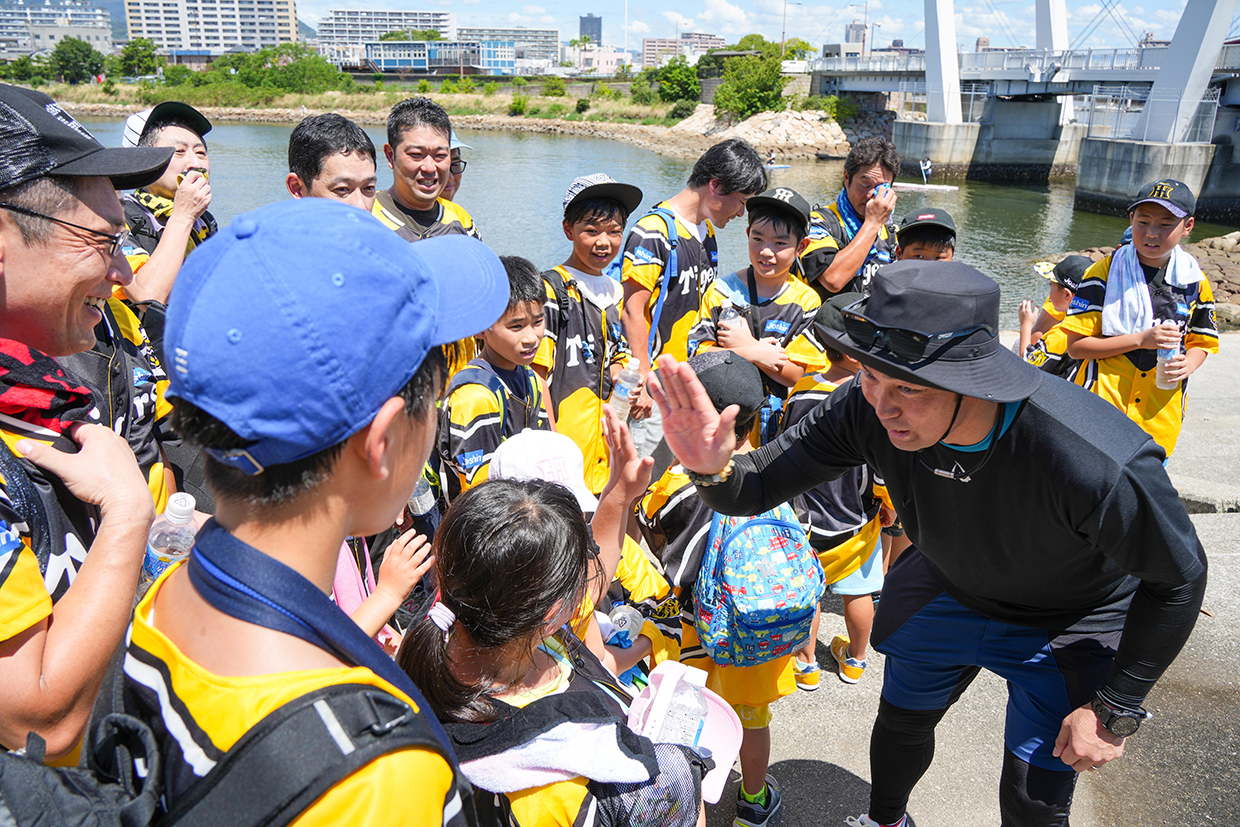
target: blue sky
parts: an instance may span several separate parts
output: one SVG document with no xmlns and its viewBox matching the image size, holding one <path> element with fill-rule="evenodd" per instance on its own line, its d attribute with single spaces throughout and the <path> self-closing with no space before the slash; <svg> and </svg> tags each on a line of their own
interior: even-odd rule
<svg viewBox="0 0 1240 827">
<path fill-rule="evenodd" d="M 624 41 L 624 0 L 414 0 L 301 0 L 298 4 L 299 17 L 313 26 L 328 8 L 447 8 L 455 11 L 459 25 L 508 25 L 559 29 L 564 41 L 578 36 L 578 17 L 590 12 L 603 17 L 604 40 L 619 47 Z M 656 3 L 649 0 L 628 0 L 628 47 L 638 51 L 642 37 L 674 37 L 678 31 L 699 31 L 719 34 L 731 42 L 754 31 L 777 41 L 781 36 L 785 0 L 682 0 L 676 3 Z M 1171 39 L 1184 6 L 1184 0 L 1123 0 L 1114 9 L 1120 21 L 1103 11 L 1103 2 L 1068 2 L 1069 38 L 1074 48 L 1127 48 L 1146 31 L 1158 38 Z M 989 36 L 992 46 L 1035 46 L 1035 5 L 1029 0 L 955 0 L 958 43 L 971 51 L 978 36 Z M 867 18 L 867 10 L 859 3 L 853 7 L 844 0 L 834 3 L 806 0 L 801 3 L 787 2 L 787 36 L 799 36 L 816 46 L 842 40 L 846 23 Z M 888 46 L 892 39 L 903 39 L 906 45 L 924 47 L 923 0 L 868 0 L 868 22 L 879 26 L 870 35 L 879 46 Z M 1085 34 L 1102 13 L 1102 19 L 1091 34 Z"/>
</svg>

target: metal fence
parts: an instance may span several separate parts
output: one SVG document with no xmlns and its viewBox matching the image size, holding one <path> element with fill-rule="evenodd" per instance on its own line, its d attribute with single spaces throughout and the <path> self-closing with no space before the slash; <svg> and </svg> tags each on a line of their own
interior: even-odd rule
<svg viewBox="0 0 1240 827">
<path fill-rule="evenodd" d="M 925 120 L 927 109 L 927 84 L 923 82 L 901 82 L 899 86 L 899 104 L 896 111 L 899 120 Z M 986 102 L 991 92 L 991 83 L 960 82 L 961 95 L 962 121 L 967 123 L 981 122 L 984 115 Z"/>
<path fill-rule="evenodd" d="M 1188 126 L 1186 133 L 1178 142 L 1191 143 L 1209 143 L 1212 138 L 1219 100 L 1220 88 L 1211 86 L 1199 101 L 1184 100 L 1182 95 L 1162 93 L 1152 96 L 1150 89 L 1134 88 L 1126 86 L 1096 86 L 1088 101 L 1088 136 L 1100 138 L 1146 140 L 1150 125 L 1143 115 L 1148 105 L 1159 105 L 1178 121 L 1187 116 Z"/>
</svg>

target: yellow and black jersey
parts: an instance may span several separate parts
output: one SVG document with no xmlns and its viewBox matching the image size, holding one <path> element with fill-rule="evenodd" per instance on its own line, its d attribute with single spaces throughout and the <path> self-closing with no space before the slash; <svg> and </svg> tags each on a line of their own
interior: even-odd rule
<svg viewBox="0 0 1240 827">
<path fill-rule="evenodd" d="M 169 495 L 159 443 L 161 437 L 175 438 L 167 422 L 173 406 L 164 398 L 169 381 L 145 331 L 134 314 L 124 302 L 114 297 L 105 304 L 102 321 L 95 327 L 96 343 L 90 350 L 56 358 L 59 363 L 90 390 L 107 424 L 127 441 L 147 481 L 158 513 L 162 513 Z"/>
<path fill-rule="evenodd" d="M 518 366 L 515 372 L 522 384 L 514 388 L 505 383 L 491 364 L 479 356 L 453 377 L 448 386 L 440 413 L 437 448 L 440 457 L 449 473 L 444 475 L 450 499 L 487 479 L 491 455 L 503 440 L 526 429 L 550 430 L 550 423 L 544 405 L 540 380 L 530 368 Z"/>
<path fill-rule="evenodd" d="M 638 220 L 626 237 L 622 268 L 622 281 L 633 282 L 651 293 L 645 312 L 646 323 L 652 327 L 652 337 L 646 342 L 629 342 L 631 348 L 645 348 L 652 363 L 660 354 L 669 353 L 681 362 L 687 358 L 688 333 L 699 311 L 702 292 L 717 274 L 718 250 L 714 226 L 706 220 L 703 240 L 699 241 L 692 228 L 685 225 L 671 210 L 666 201 L 653 210 Z M 673 216 L 677 238 L 675 247 L 676 273 L 665 272 L 673 251 L 664 214 Z M 657 324 L 653 321 L 657 313 Z"/>
<path fill-rule="evenodd" d="M 144 266 L 159 245 L 166 224 L 172 213 L 174 201 L 142 190 L 124 194 L 121 201 L 130 235 L 129 241 L 121 251 L 129 263 L 132 271 L 136 273 Z M 186 257 L 199 245 L 216 233 L 218 229 L 216 219 L 207 211 L 195 220 L 188 239 L 185 252 Z"/>
<path fill-rule="evenodd" d="M 856 571 L 865 561 L 873 550 L 881 528 L 878 517 L 886 492 L 881 479 L 868 466 L 862 465 L 852 469 L 839 478 L 821 483 L 793 500 L 793 506 L 823 564 L 827 583 L 835 583 Z M 785 432 L 819 406 L 839 385 L 820 374 L 808 374 L 792 389 L 785 406 L 783 426 Z"/>
<path fill-rule="evenodd" d="M 645 620 L 641 633 L 652 641 L 651 667 L 667 659 L 679 660 L 681 632 L 679 603 L 665 577 L 655 566 L 637 542 L 626 536 L 622 556 L 609 595 L 614 603 L 621 602 L 634 606 L 641 612 Z"/>
<path fill-rule="evenodd" d="M 810 244 L 800 258 L 804 278 L 824 299 L 831 294 L 818 280 L 831 264 L 836 254 L 852 240 L 840 216 L 837 204 L 833 202 L 824 206 L 818 205 L 812 210 L 809 236 Z M 881 228 L 873 246 L 873 251 L 852 279 L 840 292 L 858 292 L 868 296 L 870 283 L 880 267 L 895 261 L 896 225 L 888 223 Z"/>
<path fill-rule="evenodd" d="M 742 271 L 716 278 L 706 290 L 698 316 L 689 334 L 689 355 L 718 347 L 716 338 L 719 315 L 727 304 L 731 304 L 748 323 L 751 331 L 756 339 L 774 338 L 786 351 L 789 359 L 810 371 L 823 370 L 827 363 L 824 350 L 810 333 L 814 317 L 821 303 L 817 293 L 801 281 L 790 277 L 774 296 L 753 303 L 746 272 Z M 764 376 L 768 391 L 782 397 L 786 396 L 787 389 Z"/>
<path fill-rule="evenodd" d="M 407 211 L 402 209 L 394 200 L 390 190 L 377 192 L 371 212 L 383 223 L 408 241 L 415 241 L 427 238 L 447 235 L 462 234 L 481 240 L 480 234 L 470 215 L 463 207 L 442 198 L 437 201 L 439 209 L 438 218 L 428 225 L 422 225 Z"/>
<path fill-rule="evenodd" d="M 135 610 L 124 662 L 126 711 L 149 723 L 163 755 L 163 796 L 173 802 L 210 771 L 233 744 L 262 719 L 290 701 L 327 686 L 350 684 L 374 685 L 417 709 L 415 702 L 365 667 L 345 667 L 241 676 L 217 676 L 191 660 L 151 623 L 152 602 L 165 580 L 159 580 Z M 334 785 L 292 822 L 298 827 L 348 823 L 418 827 L 431 824 L 464 827 L 460 795 L 453 782 L 453 771 L 443 756 L 431 749 L 411 748 L 384 754 Z M 410 795 L 409 779 L 417 779 L 417 794 Z"/>
<path fill-rule="evenodd" d="M 1080 366 L 1080 361 L 1074 359 L 1067 354 L 1067 337 L 1062 324 L 1057 324 L 1051 328 L 1036 342 L 1029 345 L 1024 356 L 1026 361 L 1044 371 L 1074 381 Z"/>
<path fill-rule="evenodd" d="M 1169 391 L 1156 387 L 1156 350 L 1137 349 L 1100 360 L 1086 360 L 1078 370 L 1074 381 L 1112 403 L 1149 434 L 1171 456 L 1183 421 L 1184 382 Z M 1208 278 L 1186 287 L 1175 287 L 1165 283 L 1165 270 L 1159 270 L 1148 282 L 1154 319 L 1182 319 L 1183 349 L 1199 348 L 1209 353 L 1218 353 L 1219 344 L 1214 315 L 1214 296 Z M 1112 258 L 1110 254 L 1091 266 L 1085 273 L 1061 325 L 1065 331 L 1090 336 L 1102 336 L 1101 315 Z"/>
<path fill-rule="evenodd" d="M 548 371 L 548 388 L 557 431 L 571 437 L 583 453 L 586 485 L 596 494 L 602 491 L 609 477 L 609 452 L 601 427 L 602 410 L 613 389 L 610 365 L 628 360 L 630 352 L 620 326 L 620 302 L 622 295 L 620 284 L 607 276 L 592 277 L 561 265 L 544 274 L 547 298 L 545 305 L 546 333 L 533 363 Z M 557 279 L 563 287 L 564 308 L 550 279 Z"/>
</svg>

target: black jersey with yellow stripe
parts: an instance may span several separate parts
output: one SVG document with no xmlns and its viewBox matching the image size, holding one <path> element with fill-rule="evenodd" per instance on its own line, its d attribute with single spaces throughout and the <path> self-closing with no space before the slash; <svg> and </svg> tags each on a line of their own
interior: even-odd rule
<svg viewBox="0 0 1240 827">
<path fill-rule="evenodd" d="M 442 198 L 437 200 L 440 210 L 439 219 L 428 227 L 421 227 L 399 208 L 393 198 L 391 190 L 377 192 L 371 212 L 383 223 L 408 241 L 415 241 L 444 235 L 463 234 L 481 240 L 480 234 L 469 213 L 461 206 Z"/>
<path fill-rule="evenodd" d="M 523 399 L 504 384 L 488 361 L 481 357 L 470 361 L 450 382 L 440 413 L 437 450 L 448 472 L 444 477 L 450 499 L 487 479 L 491 455 L 503 440 L 526 429 L 550 430 L 550 423 L 545 410 L 540 380 L 529 367 L 520 368 L 525 384 Z"/>
<path fill-rule="evenodd" d="M 614 385 L 609 368 L 613 363 L 626 361 L 631 355 L 620 325 L 620 285 L 614 282 L 615 301 L 602 306 L 584 295 L 572 271 L 561 265 L 544 274 L 546 333 L 533 363 L 548 371 L 550 403 L 555 417 L 557 431 L 572 438 L 583 452 L 586 485 L 596 494 L 601 492 L 609 477 L 609 452 L 600 424 L 603 406 L 609 398 Z M 563 280 L 568 312 L 563 313 L 549 277 Z"/>
<path fill-rule="evenodd" d="M 833 202 L 825 206 L 819 205 L 812 210 L 809 236 L 810 244 L 800 258 L 804 278 L 824 299 L 831 294 L 818 280 L 831 264 L 836 254 L 852 240 L 839 213 L 837 204 Z M 873 246 L 875 254 L 869 257 L 847 285 L 840 292 L 858 292 L 868 296 L 870 282 L 881 267 L 895 260 L 896 226 L 890 223 L 881 228 Z"/>
<path fill-rule="evenodd" d="M 651 293 L 645 312 L 647 324 L 651 323 L 653 312 L 662 294 L 663 300 L 650 360 L 668 352 L 682 362 L 687 358 L 687 335 L 698 313 L 702 294 L 717 272 L 718 250 L 714 227 L 709 221 L 705 222 L 705 236 L 700 242 L 692 230 L 676 216 L 676 273 L 665 273 L 671 253 L 667 223 L 661 215 L 650 211 L 636 222 L 626 238 L 622 266 L 622 281 L 635 283 Z M 647 342 L 630 343 L 630 347 L 650 349 Z M 655 207 L 670 211 L 667 201 Z"/>
</svg>

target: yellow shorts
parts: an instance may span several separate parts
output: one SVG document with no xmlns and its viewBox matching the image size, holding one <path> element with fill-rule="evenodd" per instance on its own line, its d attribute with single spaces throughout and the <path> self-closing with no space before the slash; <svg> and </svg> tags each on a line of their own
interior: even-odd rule
<svg viewBox="0 0 1240 827">
<path fill-rule="evenodd" d="M 754 666 L 743 667 L 719 665 L 703 654 L 696 657 L 682 657 L 682 662 L 706 672 L 708 676 L 706 686 L 727 701 L 737 713 L 745 729 L 759 729 L 769 726 L 772 719 L 770 704 L 782 697 L 792 694 L 796 691 L 792 654 Z M 700 643 L 694 625 L 682 623 L 682 651 L 700 650 Z"/>
</svg>

